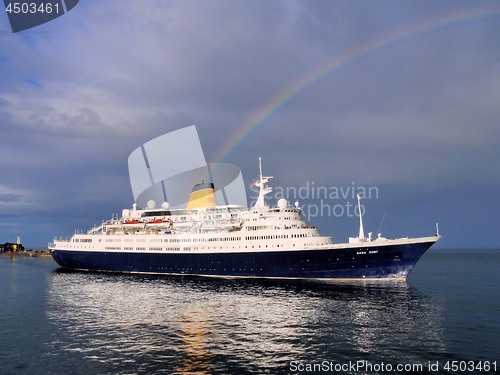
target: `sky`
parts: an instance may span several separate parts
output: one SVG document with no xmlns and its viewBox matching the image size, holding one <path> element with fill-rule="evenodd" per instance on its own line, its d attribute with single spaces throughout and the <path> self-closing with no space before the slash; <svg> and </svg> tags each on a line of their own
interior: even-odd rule
<svg viewBox="0 0 500 375">
<path fill-rule="evenodd" d="M 388 237 L 411 237 L 433 235 L 437 221 L 442 238 L 434 248 L 498 248 L 500 168 L 500 5 L 498 1 L 423 0 L 391 1 L 202 0 L 180 1 L 81 0 L 71 12 L 43 25 L 13 34 L 5 12 L 0 18 L 0 243 L 20 237 L 24 247 L 45 249 L 54 236 L 70 237 L 76 230 L 86 230 L 135 203 L 129 180 L 127 159 L 131 152 L 153 138 L 195 124 L 208 162 L 229 162 L 241 167 L 250 203 L 255 193 L 250 186 L 258 171 L 258 158 L 263 157 L 264 174 L 273 176 L 268 203 L 274 206 L 281 193 L 292 202 L 298 200 L 307 220 L 339 243 L 358 233 L 358 217 L 349 212 L 356 201 L 351 189 L 373 192 L 363 200 L 365 232 L 381 233 Z M 319 199 L 313 187 L 324 187 Z M 169 162 L 183 156 L 168 154 Z"/>
</svg>

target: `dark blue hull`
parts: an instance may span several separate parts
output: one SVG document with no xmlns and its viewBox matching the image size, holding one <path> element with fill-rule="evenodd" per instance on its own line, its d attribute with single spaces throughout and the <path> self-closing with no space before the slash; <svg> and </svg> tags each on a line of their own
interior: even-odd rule
<svg viewBox="0 0 500 375">
<path fill-rule="evenodd" d="M 54 259 L 60 266 L 71 269 L 112 272 L 163 274 L 179 274 L 236 277 L 302 278 L 335 279 L 366 279 L 389 278 L 405 279 L 418 260 L 435 241 L 431 240 L 427 242 L 405 244 L 333 249 L 290 251 L 272 251 L 233 253 L 149 253 L 54 250 L 50 251 Z"/>
</svg>

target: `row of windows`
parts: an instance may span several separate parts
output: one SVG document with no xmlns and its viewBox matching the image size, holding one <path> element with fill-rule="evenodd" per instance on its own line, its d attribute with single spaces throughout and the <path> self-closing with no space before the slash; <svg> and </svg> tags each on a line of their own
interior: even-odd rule
<svg viewBox="0 0 500 375">
<path fill-rule="evenodd" d="M 149 242 L 153 242 L 157 243 L 162 242 L 169 242 L 173 243 L 186 242 L 206 242 L 223 241 L 221 242 L 230 241 L 237 241 L 241 240 L 241 237 L 216 237 L 212 238 L 205 238 L 193 239 L 189 238 L 181 239 L 149 239 Z M 121 239 L 105 239 L 105 242 L 121 242 Z M 147 242 L 147 239 L 136 239 L 135 242 Z M 85 241 L 76 239 L 74 242 L 92 242 L 92 240 Z M 123 242 L 133 242 L 133 239 L 123 239 Z"/>
<path fill-rule="evenodd" d="M 173 216 L 169 213 L 162 212 L 156 211 L 157 212 L 154 211 L 150 212 L 146 212 L 141 214 L 141 217 L 162 217 L 171 216 L 171 220 L 177 220 L 177 219 L 181 222 L 185 222 L 188 220 L 188 216 Z M 221 219 L 224 217 L 220 214 L 215 214 L 214 217 L 216 219 Z M 232 213 L 230 218 L 238 218 L 239 215 L 236 213 L 237 214 Z M 210 214 L 214 214 L 216 212 L 212 211 L 206 213 Z M 225 211 L 216 211 L 218 212 L 227 213 L 227 211 L 223 210 Z M 191 216 L 189 216 L 190 220 L 194 218 Z"/>
<path fill-rule="evenodd" d="M 182 248 L 178 247 L 164 247 L 166 248 L 158 247 L 150 247 L 147 249 L 144 247 L 136 247 L 135 250 L 139 250 L 162 251 L 164 250 L 169 251 L 184 251 L 199 250 L 199 247 L 186 247 Z M 258 240 L 268 239 L 287 238 L 290 236 L 286 235 L 282 235 L 280 236 L 250 236 L 245 238 L 248 240 Z M 265 245 L 265 248 L 273 247 L 284 247 L 283 244 Z M 209 250 L 213 249 L 214 250 L 223 249 L 223 247 L 216 246 L 210 247 L 210 246 L 206 248 Z M 106 250 L 121 250 L 121 247 L 105 247 Z M 124 247 L 123 250 L 134 250 L 134 247 Z M 303 246 L 313 246 L 313 243 L 304 243 Z M 243 248 L 256 248 L 256 246 L 246 246 Z M 379 251 L 370 251 L 370 253 L 375 253 Z M 263 246 L 258 245 L 258 248 L 262 248 Z M 201 247 L 202 250 L 205 250 L 205 247 Z M 235 249 L 235 246 L 232 246 L 232 249 Z M 237 248 L 241 249 L 242 245 Z M 230 248 L 226 246 L 226 250 Z M 294 243 L 293 246 L 297 246 Z"/>
<path fill-rule="evenodd" d="M 149 242 L 169 242 L 174 243 L 185 242 L 214 242 L 241 241 L 241 237 L 215 237 L 213 238 L 206 238 L 192 239 L 188 238 L 184 239 L 149 239 Z M 267 240 L 272 239 L 295 238 L 299 238 L 308 237 L 308 234 L 303 233 L 299 234 L 274 235 L 260 236 L 246 236 L 245 239 L 248 240 Z M 92 242 L 92 239 L 74 239 L 74 242 Z M 105 242 L 121 242 L 121 239 L 106 239 Z M 136 239 L 136 242 L 147 242 L 147 239 Z M 124 239 L 124 242 L 133 242 L 133 239 Z M 261 228 L 259 226 L 254 228 Z M 115 249 L 110 247 L 109 249 Z"/>
<path fill-rule="evenodd" d="M 180 247 L 168 247 L 164 248 L 160 247 L 149 247 L 148 250 L 153 251 L 160 251 L 164 250 L 171 251 L 180 251 L 181 249 Z M 119 247 L 105 247 L 106 250 L 120 250 L 123 248 Z M 186 251 L 190 251 L 192 247 L 184 247 L 186 248 L 182 248 L 182 250 Z M 124 247 L 123 250 L 134 250 L 134 249 L 133 247 Z M 146 250 L 146 248 L 144 247 L 136 247 L 135 250 Z M 199 248 L 195 247 L 194 249 L 195 251 Z"/>
<path fill-rule="evenodd" d="M 244 238 L 247 240 L 262 240 L 277 239 L 290 238 L 289 235 L 269 235 L 265 236 L 248 236 Z"/>
<path fill-rule="evenodd" d="M 186 247 L 182 248 L 178 247 L 164 247 L 166 248 L 158 247 L 150 247 L 146 249 L 145 247 L 136 247 L 135 250 L 141 250 L 160 251 L 164 250 L 169 251 L 179 251 L 183 250 L 184 251 L 199 250 L 199 247 Z M 208 246 L 207 249 L 209 250 L 213 249 L 214 250 L 223 249 L 223 247 L 214 246 L 212 247 Z M 121 247 L 105 247 L 106 250 L 121 250 Z M 124 247 L 123 250 L 134 250 L 134 247 Z M 283 244 L 279 244 L 277 245 L 272 245 L 272 247 L 283 247 Z M 205 250 L 205 247 L 201 247 L 202 250 Z M 243 246 L 238 246 L 239 250 Z M 232 246 L 232 249 L 235 249 L 235 246 Z M 265 245 L 266 249 L 269 246 Z M 228 249 L 227 245 L 225 249 Z M 246 245 L 245 248 L 249 248 Z M 251 248 L 255 248 L 252 245 Z M 261 248 L 261 246 L 258 247 Z"/>
<path fill-rule="evenodd" d="M 161 247 L 149 247 L 148 250 L 157 251 L 161 251 L 164 249 Z M 120 250 L 123 248 L 119 247 L 105 247 L 106 250 Z M 180 250 L 180 248 L 167 247 L 166 250 Z M 123 250 L 134 250 L 134 248 L 132 247 L 124 247 Z M 136 250 L 146 250 L 146 248 L 144 247 L 136 247 Z M 189 248 L 185 248 L 189 250 L 191 249 Z"/>
<path fill-rule="evenodd" d="M 261 226 L 249 226 L 245 229 L 248 231 L 268 230 L 270 230 L 274 228 L 275 227 L 267 225 L 263 225 Z"/>
<path fill-rule="evenodd" d="M 213 237 L 214 238 L 196 238 L 190 239 L 192 238 L 180 239 L 164 239 L 163 242 L 192 242 L 196 243 L 197 242 L 214 242 L 219 241 L 223 242 L 230 241 L 240 241 L 242 237 L 220 237 L 222 238 L 217 237 Z M 158 240 L 159 243 L 162 240 Z"/>
</svg>

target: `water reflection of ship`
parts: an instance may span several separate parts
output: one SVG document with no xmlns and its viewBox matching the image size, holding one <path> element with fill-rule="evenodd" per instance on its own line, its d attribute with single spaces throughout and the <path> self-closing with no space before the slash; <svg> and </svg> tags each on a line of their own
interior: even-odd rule
<svg viewBox="0 0 500 375">
<path fill-rule="evenodd" d="M 430 352 L 438 354 L 446 352 L 441 321 L 442 301 L 422 293 L 405 282 L 364 282 L 336 283 L 305 280 L 227 279 L 203 279 L 185 276 L 181 278 L 129 275 L 114 275 L 65 271 L 52 274 L 48 296 L 48 316 L 55 328 L 58 347 L 73 352 L 75 348 L 83 348 L 82 353 L 90 353 L 82 360 L 107 362 L 110 353 L 116 358 L 125 358 L 131 367 L 118 368 L 121 372 L 133 371 L 135 363 L 141 363 L 149 373 L 159 370 L 183 373 L 212 373 L 216 370 L 228 373 L 257 372 L 269 369 L 271 373 L 287 367 L 289 361 L 299 358 L 322 358 L 327 352 L 334 361 L 339 356 L 355 358 L 365 354 L 382 358 L 394 356 L 394 345 L 405 349 L 407 360 L 422 361 Z"/>
</svg>

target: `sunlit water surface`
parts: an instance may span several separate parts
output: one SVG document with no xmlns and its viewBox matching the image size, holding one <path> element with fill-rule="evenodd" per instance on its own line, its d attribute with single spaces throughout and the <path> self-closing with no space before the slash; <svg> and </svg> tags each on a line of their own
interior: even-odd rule
<svg viewBox="0 0 500 375">
<path fill-rule="evenodd" d="M 432 250 L 423 257 L 406 282 L 324 282 L 312 281 L 128 275 L 64 271 L 51 260 L 3 256 L 0 260 L 2 314 L 0 318 L 0 335 L 3 348 L 0 354 L 0 374 L 135 374 L 164 373 L 193 374 L 298 373 L 298 367 L 323 362 L 341 364 L 362 360 L 372 363 L 439 363 L 441 367 L 449 360 L 500 361 L 500 295 L 496 280 L 500 252 L 493 250 Z"/>
</svg>

